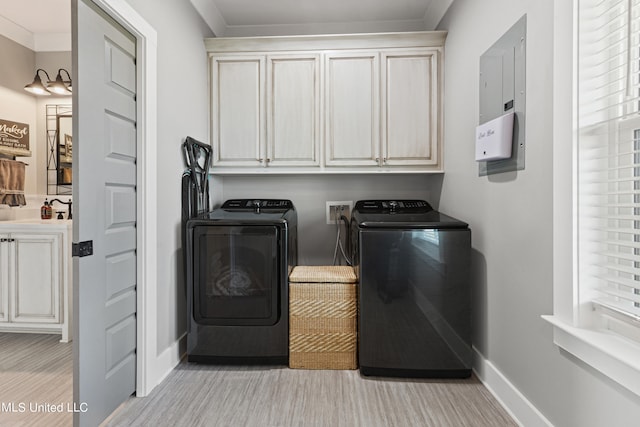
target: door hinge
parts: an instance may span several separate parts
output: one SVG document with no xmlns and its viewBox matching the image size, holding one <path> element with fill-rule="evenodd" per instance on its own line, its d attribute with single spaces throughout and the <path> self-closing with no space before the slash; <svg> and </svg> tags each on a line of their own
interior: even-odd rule
<svg viewBox="0 0 640 427">
<path fill-rule="evenodd" d="M 93 255 L 93 241 L 92 240 L 88 241 L 85 241 L 77 243 L 72 243 L 72 257 L 82 257 L 89 256 Z"/>
</svg>

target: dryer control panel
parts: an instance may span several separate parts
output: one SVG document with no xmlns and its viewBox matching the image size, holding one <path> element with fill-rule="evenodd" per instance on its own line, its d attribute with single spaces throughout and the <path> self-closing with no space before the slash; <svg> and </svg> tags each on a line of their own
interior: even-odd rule
<svg viewBox="0 0 640 427">
<path fill-rule="evenodd" d="M 401 213 L 401 212 L 410 213 L 427 212 L 433 210 L 429 203 L 423 200 L 363 200 L 357 202 L 354 209 L 355 210 L 365 213 L 386 213 L 384 212 L 392 213 L 396 212 Z"/>
<path fill-rule="evenodd" d="M 274 210 L 283 211 L 294 208 L 293 204 L 290 200 L 282 199 L 259 199 L 231 199 L 224 202 L 221 208 L 225 210 L 246 211 Z"/>
</svg>

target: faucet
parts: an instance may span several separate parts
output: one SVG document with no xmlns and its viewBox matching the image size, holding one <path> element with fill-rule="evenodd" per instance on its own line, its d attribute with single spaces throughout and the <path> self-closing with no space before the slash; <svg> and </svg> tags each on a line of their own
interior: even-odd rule
<svg viewBox="0 0 640 427">
<path fill-rule="evenodd" d="M 53 205 L 53 202 L 56 201 L 62 204 L 64 204 L 68 205 L 68 214 L 67 219 L 71 220 L 72 218 L 72 202 L 70 198 L 68 202 L 65 202 L 59 199 L 55 198 L 50 201 L 50 205 Z"/>
</svg>

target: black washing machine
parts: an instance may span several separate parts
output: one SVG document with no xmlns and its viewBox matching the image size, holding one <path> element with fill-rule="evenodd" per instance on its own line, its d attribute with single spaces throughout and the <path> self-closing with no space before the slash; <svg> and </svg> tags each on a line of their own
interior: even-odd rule
<svg viewBox="0 0 640 427">
<path fill-rule="evenodd" d="M 359 364 L 362 375 L 409 377 L 465 378 L 471 375 L 472 350 L 471 345 L 471 305 L 470 264 L 471 234 L 467 224 L 436 211 L 424 200 L 367 200 L 357 202 L 353 210 L 351 226 L 351 241 L 353 249 L 353 262 L 359 281 Z"/>
<path fill-rule="evenodd" d="M 220 208 L 186 221 L 188 323 L 187 350 L 188 361 L 195 362 L 229 364 L 288 364 L 288 275 L 297 262 L 297 213 L 291 200 L 236 199 L 226 201 Z"/>
</svg>

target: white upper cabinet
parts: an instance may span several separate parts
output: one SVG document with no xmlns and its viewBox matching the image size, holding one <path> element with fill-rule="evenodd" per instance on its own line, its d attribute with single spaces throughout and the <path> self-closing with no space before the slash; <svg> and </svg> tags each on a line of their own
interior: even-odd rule
<svg viewBox="0 0 640 427">
<path fill-rule="evenodd" d="M 211 91 L 213 166 L 273 167 L 280 166 L 319 166 L 320 82 L 320 58 L 319 54 L 239 55 L 231 53 L 211 56 Z"/>
<path fill-rule="evenodd" d="M 209 53 L 211 72 L 211 138 L 214 152 L 213 173 L 287 172 L 310 173 L 442 172 L 442 87 L 443 49 L 446 31 L 406 33 L 205 39 L 205 44 Z"/>
<path fill-rule="evenodd" d="M 213 166 L 262 166 L 265 161 L 263 150 L 265 135 L 265 56 L 257 56 L 220 55 L 212 57 L 210 61 L 211 73 L 211 98 L 213 162 Z"/>
<path fill-rule="evenodd" d="M 421 165 L 428 166 L 437 166 L 439 162 L 440 141 L 439 134 L 441 109 L 439 100 L 440 96 L 438 86 L 438 51 L 430 49 L 382 51 L 382 100 L 381 104 L 382 129 L 383 165 L 392 166 L 400 165 L 405 166 Z"/>
<path fill-rule="evenodd" d="M 379 135 L 379 53 L 375 51 L 364 52 L 354 51 L 353 52 L 327 53 L 325 57 L 326 71 L 325 120 L 325 165 L 330 166 L 377 166 L 380 158 Z"/>
<path fill-rule="evenodd" d="M 319 166 L 319 144 L 320 134 L 319 129 L 320 115 L 320 56 L 316 54 L 303 54 L 297 55 L 287 54 L 285 55 L 268 55 L 267 60 L 267 101 L 267 147 L 266 160 L 269 166 Z"/>
</svg>

